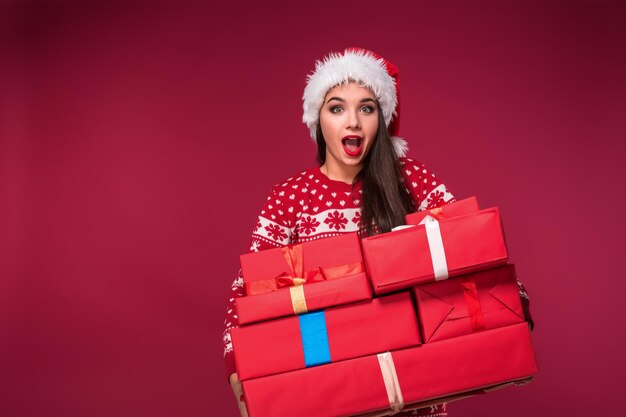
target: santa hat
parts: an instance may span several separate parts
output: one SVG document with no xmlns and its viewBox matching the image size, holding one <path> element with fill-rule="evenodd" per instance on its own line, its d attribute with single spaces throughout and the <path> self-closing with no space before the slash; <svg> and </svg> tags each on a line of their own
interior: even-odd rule
<svg viewBox="0 0 626 417">
<path fill-rule="evenodd" d="M 316 133 L 319 122 L 319 114 L 326 93 L 341 82 L 356 81 L 370 88 L 378 100 L 389 133 L 392 139 L 397 156 L 404 156 L 408 148 L 405 140 L 397 136 L 399 129 L 399 72 L 397 67 L 373 52 L 360 48 L 348 48 L 342 53 L 331 53 L 320 61 L 316 61 L 316 67 L 313 73 L 307 76 L 307 84 L 303 96 L 303 121 L 309 129 L 312 139 L 316 141 Z"/>
</svg>

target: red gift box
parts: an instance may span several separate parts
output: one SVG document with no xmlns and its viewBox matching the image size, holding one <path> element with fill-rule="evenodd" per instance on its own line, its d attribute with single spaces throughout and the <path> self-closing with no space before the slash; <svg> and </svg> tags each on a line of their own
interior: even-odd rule
<svg viewBox="0 0 626 417">
<path fill-rule="evenodd" d="M 413 288 L 417 303 L 418 316 L 424 342 L 431 342 L 472 333 L 478 331 L 486 330 L 524 322 L 524 315 L 518 290 L 514 266 L 511 264 L 458 277 L 454 279 L 421 285 Z"/>
<path fill-rule="evenodd" d="M 425 404 L 467 393 L 474 393 L 514 381 L 526 381 L 537 373 L 537 367 L 528 326 L 524 323 L 513 325 L 445 340 L 395 352 L 369 356 L 242 382 L 249 417 L 342 417 L 389 409 L 391 403 L 396 404 L 390 408 L 399 409 L 405 404 Z"/>
<path fill-rule="evenodd" d="M 407 215 L 405 218 L 407 225 L 418 225 L 423 221 L 426 216 L 430 216 L 436 219 L 448 218 L 467 214 L 479 211 L 479 206 L 476 197 L 472 197 L 464 199 L 452 203 L 446 204 L 440 207 L 416 212 Z"/>
<path fill-rule="evenodd" d="M 361 241 L 366 267 L 376 293 L 381 294 L 427 282 L 436 281 L 508 263 L 508 256 L 499 212 L 498 208 L 490 208 L 465 215 L 431 221 L 423 225 L 413 226 L 400 230 L 365 238 Z"/>
<path fill-rule="evenodd" d="M 320 309 L 331 306 L 364 300 L 372 297 L 371 287 L 365 274 L 359 238 L 356 232 L 344 235 L 241 255 L 240 259 L 246 296 L 235 299 L 235 306 L 240 324 L 246 324 Z"/>
<path fill-rule="evenodd" d="M 231 333 L 235 358 L 239 379 L 244 380 L 290 371 L 316 365 L 315 361 L 318 350 L 327 350 L 327 354 L 321 362 L 335 362 L 385 351 L 419 345 L 420 341 L 418 327 L 412 298 L 410 292 L 405 292 L 345 306 L 330 308 L 320 312 L 303 314 L 297 317 L 288 317 L 232 329 Z M 311 314 L 322 314 L 322 316 L 308 320 L 302 320 Z M 323 325 L 317 326 L 321 319 Z"/>
</svg>

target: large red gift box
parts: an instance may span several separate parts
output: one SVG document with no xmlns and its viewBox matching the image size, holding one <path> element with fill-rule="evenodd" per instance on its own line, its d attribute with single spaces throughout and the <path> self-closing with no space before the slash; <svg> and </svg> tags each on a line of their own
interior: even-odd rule
<svg viewBox="0 0 626 417">
<path fill-rule="evenodd" d="M 249 417 L 342 417 L 389 409 L 399 410 L 405 404 L 431 403 L 436 399 L 484 389 L 509 382 L 526 380 L 536 374 L 537 370 L 529 329 L 526 323 L 513 325 L 427 344 L 418 347 L 389 352 L 242 382 Z"/>
<path fill-rule="evenodd" d="M 437 281 L 507 263 L 508 257 L 500 216 L 498 208 L 490 208 L 465 215 L 437 220 L 432 219 L 425 224 L 365 238 L 361 240 L 366 267 L 376 293 L 381 294 L 428 282 Z"/>
<path fill-rule="evenodd" d="M 419 345 L 420 341 L 418 327 L 412 298 L 410 292 L 405 292 L 345 306 L 331 308 L 321 311 L 273 320 L 232 329 L 231 334 L 239 380 L 245 380 L 264 376 L 372 354 L 388 350 L 393 350 Z"/>
<path fill-rule="evenodd" d="M 471 213 L 479 210 L 479 206 L 476 197 L 471 197 L 464 199 L 451 203 L 439 207 L 408 214 L 405 218 L 407 225 L 417 225 L 421 224 L 426 216 L 430 216 L 437 219 L 448 218 Z"/>
<path fill-rule="evenodd" d="M 511 264 L 461 276 L 454 279 L 417 286 L 413 288 L 417 303 L 418 316 L 424 342 L 431 342 L 472 333 L 478 331 L 491 329 L 524 322 L 524 316 L 518 289 L 514 265 Z"/>
<path fill-rule="evenodd" d="M 237 298 L 234 303 L 240 324 L 245 324 L 322 309 L 322 308 L 364 300 L 372 297 L 371 287 L 365 273 L 359 238 L 355 233 L 241 255 L 240 260 L 246 296 Z"/>
</svg>

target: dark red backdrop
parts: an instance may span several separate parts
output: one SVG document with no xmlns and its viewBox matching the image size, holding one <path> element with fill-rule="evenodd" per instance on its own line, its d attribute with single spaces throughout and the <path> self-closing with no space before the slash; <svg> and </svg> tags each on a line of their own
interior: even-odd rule
<svg viewBox="0 0 626 417">
<path fill-rule="evenodd" d="M 410 141 L 410 154 L 436 172 L 459 198 L 476 194 L 484 206 L 501 206 L 512 258 L 531 295 L 537 327 L 534 335 L 541 371 L 533 384 L 451 404 L 450 416 L 611 415 L 621 410 L 625 343 L 623 256 L 624 212 L 625 15 L 619 2 L 502 2 L 374 2 L 295 4 L 288 2 L 213 6 L 206 2 L 130 2 L 33 1 L 3 3 L 1 11 L 0 140 L 0 416 L 236 416 L 235 404 L 224 379 L 221 334 L 226 297 L 261 203 L 272 184 L 313 164 L 315 149 L 301 120 L 301 97 L 306 75 L 323 53 L 354 45 L 373 49 L 399 66 L 402 76 L 402 135 Z"/>
</svg>

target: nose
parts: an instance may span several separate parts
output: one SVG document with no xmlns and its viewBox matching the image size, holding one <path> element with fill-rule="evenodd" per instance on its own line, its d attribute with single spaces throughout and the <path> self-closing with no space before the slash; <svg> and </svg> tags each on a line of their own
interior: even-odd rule
<svg viewBox="0 0 626 417">
<path fill-rule="evenodd" d="M 360 127 L 360 122 L 358 110 L 354 110 L 348 111 L 347 126 L 348 129 L 359 129 Z"/>
</svg>

